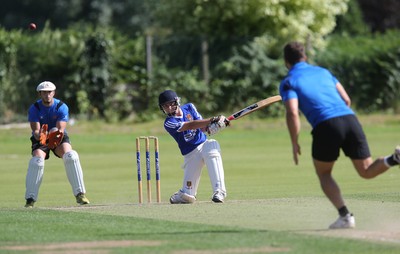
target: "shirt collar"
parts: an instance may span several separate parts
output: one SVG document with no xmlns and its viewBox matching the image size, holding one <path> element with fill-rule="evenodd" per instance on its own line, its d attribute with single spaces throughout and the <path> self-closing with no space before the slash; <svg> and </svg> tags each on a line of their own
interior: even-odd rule
<svg viewBox="0 0 400 254">
<path fill-rule="evenodd" d="M 295 69 L 303 68 L 307 66 L 309 64 L 305 61 L 300 61 L 302 62 L 299 62 L 292 66 L 290 70 L 291 71 Z"/>
</svg>

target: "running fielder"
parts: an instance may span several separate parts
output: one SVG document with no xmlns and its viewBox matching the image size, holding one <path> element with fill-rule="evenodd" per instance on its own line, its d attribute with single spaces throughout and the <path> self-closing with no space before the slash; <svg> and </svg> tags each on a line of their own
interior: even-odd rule
<svg viewBox="0 0 400 254">
<path fill-rule="evenodd" d="M 41 98 L 29 107 L 28 118 L 32 131 L 31 141 L 32 143 L 32 157 L 29 161 L 26 178 L 26 191 L 25 195 L 26 203 L 25 207 L 32 208 L 38 199 L 39 188 L 43 177 L 45 162 L 50 156 L 50 150 L 55 156 L 63 159 L 64 164 L 67 176 L 77 203 L 82 205 L 89 204 L 89 200 L 86 198 L 85 193 L 86 192 L 83 179 L 83 175 L 78 153 L 72 149 L 67 132 L 65 130 L 69 116 L 69 110 L 67 105 L 58 99 L 54 98 L 56 87 L 52 82 L 44 81 L 38 85 L 36 90 Z"/>
<path fill-rule="evenodd" d="M 207 139 L 206 132 L 210 135 L 215 134 L 227 126 L 229 122 L 224 116 L 220 116 L 206 119 L 203 118 L 192 103 L 188 103 L 181 106 L 180 99 L 174 91 L 170 90 L 166 90 L 159 95 L 159 107 L 167 116 L 164 122 L 164 127 L 169 134 L 175 139 L 181 152 L 184 157 L 184 165 L 183 163 L 184 174 L 183 185 L 181 189 L 170 197 L 170 204 L 178 204 L 191 203 L 195 202 L 202 169 L 205 164 L 207 167 L 209 176 L 212 186 L 213 193 L 211 198 L 213 202 L 220 203 L 224 202 L 226 195 L 226 191 L 224 177 L 224 172 L 219 143 L 213 139 Z"/>
<path fill-rule="evenodd" d="M 343 86 L 329 70 L 307 63 L 307 57 L 304 45 L 298 42 L 291 42 L 286 44 L 283 51 L 285 64 L 288 70 L 288 74 L 282 81 L 279 88 L 286 110 L 286 122 L 292 146 L 293 163 L 298 164 L 301 151 L 299 140 L 301 125 L 299 112 L 301 111 L 312 127 L 312 158 L 315 170 L 320 182 L 320 186 L 328 199 L 338 211 L 339 218 L 330 225 L 329 229 L 354 228 L 356 224 L 354 215 L 347 208 L 339 186 L 333 177 L 333 168 L 340 155 L 340 151 L 350 159 L 359 176 L 365 179 L 371 179 L 385 172 L 392 167 L 400 164 L 400 146 L 396 147 L 393 154 L 373 160 L 370 151 L 366 136 L 355 113 L 351 108 L 351 100 Z"/>
</svg>

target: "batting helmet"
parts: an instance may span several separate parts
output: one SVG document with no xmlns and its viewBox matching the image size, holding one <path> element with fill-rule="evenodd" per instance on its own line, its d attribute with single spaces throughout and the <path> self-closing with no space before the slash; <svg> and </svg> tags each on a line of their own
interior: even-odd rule
<svg viewBox="0 0 400 254">
<path fill-rule="evenodd" d="M 165 112 L 165 111 L 162 106 L 163 106 L 163 104 L 170 102 L 175 102 L 177 107 L 178 106 L 180 105 L 180 99 L 174 91 L 170 90 L 166 90 L 159 95 L 159 107 L 161 111 L 170 116 L 174 115 L 176 113 L 169 113 Z"/>
<path fill-rule="evenodd" d="M 171 90 L 167 90 L 163 92 L 159 95 L 159 106 L 162 107 L 162 105 L 168 102 L 175 101 L 179 104 L 179 98 L 175 92 Z"/>
</svg>

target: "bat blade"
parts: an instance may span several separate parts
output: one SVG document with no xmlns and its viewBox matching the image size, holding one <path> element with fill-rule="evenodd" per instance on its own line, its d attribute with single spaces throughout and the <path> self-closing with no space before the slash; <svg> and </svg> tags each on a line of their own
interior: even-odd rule
<svg viewBox="0 0 400 254">
<path fill-rule="evenodd" d="M 263 108 L 270 105 L 274 103 L 282 100 L 281 96 L 280 95 L 276 95 L 276 96 L 269 97 L 256 103 L 250 105 L 238 111 L 231 115 L 227 118 L 229 121 L 238 119 L 253 112 Z"/>
</svg>

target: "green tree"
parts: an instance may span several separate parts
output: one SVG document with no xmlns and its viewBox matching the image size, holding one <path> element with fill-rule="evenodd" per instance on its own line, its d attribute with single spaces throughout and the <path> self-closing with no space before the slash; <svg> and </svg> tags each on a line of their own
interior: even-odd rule
<svg viewBox="0 0 400 254">
<path fill-rule="evenodd" d="M 360 8 L 359 4 L 357 0 L 350 0 L 348 4 L 348 10 L 346 14 L 338 16 L 337 19 L 337 24 L 334 31 L 335 34 L 346 35 L 351 36 L 364 34 L 369 33 L 369 29 L 367 25 L 364 23 L 363 18 L 362 12 Z"/>
<path fill-rule="evenodd" d="M 155 33 L 163 34 L 170 43 L 172 50 L 168 50 L 166 54 L 160 57 L 169 64 L 168 67 L 175 67 L 178 59 L 181 65 L 189 69 L 202 64 L 203 68 L 203 80 L 208 89 L 202 89 L 208 93 L 201 94 L 201 98 L 213 98 L 214 103 L 209 103 L 209 107 L 214 109 L 225 109 L 230 106 L 264 97 L 276 93 L 279 78 L 283 75 L 284 69 L 281 60 L 281 49 L 283 44 L 290 40 L 299 40 L 317 48 L 324 46 L 325 36 L 332 32 L 335 26 L 336 16 L 346 12 L 348 0 L 276 0 L 272 1 L 256 0 L 249 1 L 235 0 L 217 0 L 213 1 L 197 0 L 158 1 L 154 8 L 153 17 Z M 211 78 L 207 74 L 207 62 L 210 62 Z M 186 47 L 181 45 L 186 41 Z M 202 60 L 199 61 L 199 54 Z"/>
<path fill-rule="evenodd" d="M 89 118 L 100 116 L 104 118 L 105 108 L 105 102 L 111 85 L 110 80 L 110 46 L 110 39 L 102 32 L 95 32 L 85 41 L 85 49 L 82 56 L 83 65 L 84 67 L 82 73 L 83 80 L 82 85 L 83 90 L 87 92 L 87 97 L 91 103 L 91 109 L 89 113 Z"/>
<path fill-rule="evenodd" d="M 270 46 L 274 52 L 280 52 L 281 44 L 289 40 L 312 41 L 316 47 L 321 46 L 325 36 L 332 32 L 336 23 L 336 16 L 344 14 L 347 10 L 347 4 L 349 0 L 276 0 L 272 1 L 258 0 L 247 1 L 237 0 L 217 0 L 213 1 L 197 0 L 176 0 L 172 1 L 162 1 L 157 3 L 154 7 L 154 25 L 170 30 L 171 34 L 178 35 L 198 36 L 210 40 L 216 38 L 222 38 L 243 37 L 252 38 L 262 36 L 266 36 Z"/>
</svg>

